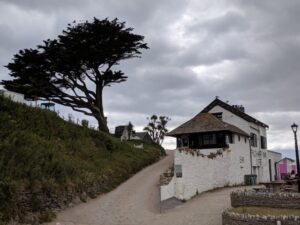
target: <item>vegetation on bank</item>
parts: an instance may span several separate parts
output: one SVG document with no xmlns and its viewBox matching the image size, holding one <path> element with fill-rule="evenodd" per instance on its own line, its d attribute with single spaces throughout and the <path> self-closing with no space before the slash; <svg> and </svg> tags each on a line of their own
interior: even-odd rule
<svg viewBox="0 0 300 225">
<path fill-rule="evenodd" d="M 28 214 L 37 213 L 39 222 L 50 220 L 53 216 L 52 208 L 45 208 L 44 200 L 38 193 L 48 196 L 55 196 L 59 199 L 61 193 L 69 189 L 75 190 L 74 195 L 84 193 L 90 197 L 113 189 L 132 175 L 144 167 L 158 160 L 164 151 L 159 145 L 144 144 L 144 149 L 137 149 L 132 146 L 137 142 L 122 142 L 110 135 L 81 126 L 64 121 L 56 113 L 16 103 L 0 97 L 0 221 L 18 220 L 22 222 L 28 222 Z M 95 182 L 97 186 L 96 191 L 88 191 L 91 186 L 95 187 Z"/>
<path fill-rule="evenodd" d="M 232 212 L 238 213 L 242 214 L 259 215 L 284 216 L 300 216 L 300 209 L 279 208 L 263 207 L 252 207 L 248 206 L 250 207 L 241 207 L 233 208 L 229 211 Z"/>
</svg>

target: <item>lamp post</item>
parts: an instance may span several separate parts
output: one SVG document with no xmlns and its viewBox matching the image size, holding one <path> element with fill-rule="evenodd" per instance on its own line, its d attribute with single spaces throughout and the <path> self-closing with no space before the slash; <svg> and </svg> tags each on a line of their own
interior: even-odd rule
<svg viewBox="0 0 300 225">
<path fill-rule="evenodd" d="M 298 191 L 300 194 L 300 176 L 299 178 L 300 172 L 299 156 L 298 150 L 297 135 L 297 131 L 298 125 L 294 123 L 291 126 L 292 130 L 294 134 L 295 144 L 295 153 L 296 157 L 297 169 L 297 173 L 298 177 L 297 175 L 298 187 Z"/>
</svg>

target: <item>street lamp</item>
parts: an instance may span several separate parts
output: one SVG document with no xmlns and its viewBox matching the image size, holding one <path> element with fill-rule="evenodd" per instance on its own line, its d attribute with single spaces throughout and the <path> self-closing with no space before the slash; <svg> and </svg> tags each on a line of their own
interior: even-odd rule
<svg viewBox="0 0 300 225">
<path fill-rule="evenodd" d="M 298 189 L 299 194 L 300 192 L 300 171 L 299 156 L 298 150 L 297 135 L 297 131 L 298 125 L 294 123 L 291 126 L 292 130 L 294 134 L 295 144 L 295 153 L 296 157 L 297 169 L 297 173 Z"/>
</svg>

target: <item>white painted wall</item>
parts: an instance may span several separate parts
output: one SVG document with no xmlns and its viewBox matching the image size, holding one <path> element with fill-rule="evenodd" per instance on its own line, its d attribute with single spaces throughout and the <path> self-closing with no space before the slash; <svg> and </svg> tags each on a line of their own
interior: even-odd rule
<svg viewBox="0 0 300 225">
<path fill-rule="evenodd" d="M 209 112 L 210 113 L 215 113 L 222 112 L 222 119 L 223 121 L 231 124 L 241 129 L 247 133 L 250 134 L 250 131 L 249 122 L 243 119 L 236 115 L 225 109 L 220 106 L 216 105 L 218 106 L 213 107 Z"/>
<path fill-rule="evenodd" d="M 214 107 L 208 112 L 213 113 L 223 112 L 222 113 L 222 117 L 223 121 L 231 124 L 241 129 L 250 135 L 250 133 L 253 133 L 257 135 L 257 147 L 255 147 L 251 146 L 252 152 L 252 166 L 255 167 L 252 171 L 258 176 L 258 182 L 269 181 L 269 168 L 267 158 L 267 150 L 265 149 L 261 149 L 261 143 L 260 136 L 263 136 L 267 138 L 266 128 L 251 122 L 249 122 L 227 110 L 218 105 Z M 249 145 L 248 148 L 249 150 Z"/>
<path fill-rule="evenodd" d="M 274 181 L 275 175 L 276 173 L 275 166 L 274 164 L 278 162 L 282 159 L 282 154 L 280 153 L 275 152 L 271 151 L 267 151 L 267 156 L 269 161 L 270 158 L 271 162 L 271 169 L 272 181 Z"/>
<path fill-rule="evenodd" d="M 174 177 L 174 188 L 168 186 L 166 190 L 164 189 L 162 194 L 164 199 L 167 197 L 169 198 L 174 196 L 179 199 L 189 199 L 198 193 L 210 190 L 219 187 L 223 187 L 229 185 L 236 185 L 244 183 L 244 175 L 251 174 L 251 157 L 252 159 L 252 172 L 255 169 L 259 182 L 266 181 L 270 181 L 269 165 L 268 158 L 273 161 L 281 159 L 281 155 L 269 153 L 266 149 L 261 149 L 260 136 L 266 137 L 266 128 L 247 121 L 219 106 L 216 106 L 208 112 L 213 113 L 223 112 L 222 117 L 223 121 L 235 125 L 247 133 L 255 133 L 257 136 L 257 147 L 251 146 L 251 151 L 250 149 L 249 138 L 240 135 L 240 140 L 238 140 L 238 134 L 234 134 L 234 143 L 229 145 L 229 147 L 223 154 L 223 156 L 218 156 L 214 159 L 210 159 L 206 157 L 197 156 L 196 154 L 192 155 L 184 151 L 180 152 L 177 148 L 175 151 L 175 157 L 174 161 L 175 165 L 182 165 L 182 178 L 178 178 Z M 199 151 L 203 154 L 207 155 L 211 152 L 215 152 L 219 149 L 202 149 L 197 151 Z M 276 171 L 271 171 L 273 175 Z M 170 195 L 173 190 L 173 196 Z"/>
<path fill-rule="evenodd" d="M 236 185 L 244 183 L 244 175 L 250 173 L 250 151 L 247 147 L 249 143 L 245 143 L 242 138 L 239 142 L 235 134 L 235 144 L 231 144 L 227 150 L 223 152 L 223 156 L 217 156 L 216 158 L 212 159 L 195 155 L 194 156 L 183 151 L 175 150 L 175 165 L 182 165 L 182 178 L 175 178 L 175 197 L 182 199 L 189 199 L 197 193 L 199 193 L 219 187 L 223 187 L 229 185 Z M 215 152 L 220 149 L 201 149 L 200 153 L 207 155 L 212 152 Z"/>
<path fill-rule="evenodd" d="M 174 176 L 168 185 L 164 185 L 160 186 L 161 200 L 161 201 L 166 200 L 175 196 L 175 178 Z"/>
</svg>

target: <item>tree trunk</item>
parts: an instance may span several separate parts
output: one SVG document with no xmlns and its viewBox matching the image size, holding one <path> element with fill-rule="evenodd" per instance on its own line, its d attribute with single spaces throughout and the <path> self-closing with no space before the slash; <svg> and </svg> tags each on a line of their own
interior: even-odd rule
<svg viewBox="0 0 300 225">
<path fill-rule="evenodd" d="M 103 100 L 102 96 L 103 90 L 102 84 L 96 86 L 96 105 L 98 109 L 99 107 L 99 112 L 97 114 L 96 118 L 98 122 L 98 128 L 99 130 L 104 132 L 109 133 L 109 130 L 107 124 L 107 120 L 105 116 L 104 115 L 103 104 Z"/>
<path fill-rule="evenodd" d="M 109 128 L 108 130 L 107 122 L 105 117 L 100 117 L 102 116 L 96 118 L 98 122 L 98 128 L 99 130 L 104 132 L 109 133 Z"/>
</svg>

